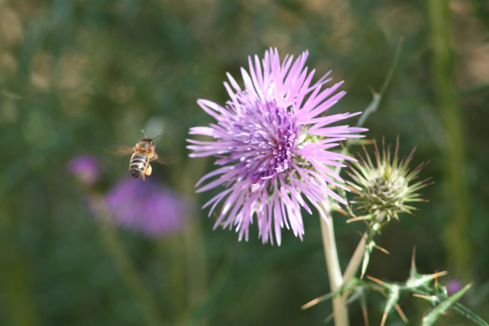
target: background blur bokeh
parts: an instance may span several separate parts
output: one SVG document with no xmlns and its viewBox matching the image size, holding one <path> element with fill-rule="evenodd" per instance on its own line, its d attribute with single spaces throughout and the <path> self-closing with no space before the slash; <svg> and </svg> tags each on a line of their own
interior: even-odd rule
<svg viewBox="0 0 489 326">
<path fill-rule="evenodd" d="M 417 146 L 414 162 L 431 161 L 421 177 L 431 176 L 436 183 L 423 191 L 428 200 L 414 216 L 405 216 L 385 229 L 378 243 L 392 252 L 388 257 L 375 251 L 367 274 L 382 278 L 405 280 L 414 246 L 420 272 L 449 271 L 441 281 L 475 282 L 462 301 L 488 320 L 489 316 L 489 150 L 489 3 L 484 0 L 453 0 L 444 12 L 445 1 L 297 0 L 264 1 L 256 0 L 157 0 L 13 1 L 0 1 L 0 325 L 320 325 L 332 309 L 327 302 L 303 312 L 299 308 L 302 304 L 329 291 L 317 216 L 305 216 L 306 234 L 303 243 L 286 232 L 282 247 L 263 246 L 252 231 L 249 243 L 239 243 L 235 232 L 212 230 L 213 221 L 199 208 L 213 193 L 193 195 L 193 185 L 212 163 L 209 159 L 188 159 L 185 140 L 189 126 L 208 124 L 211 120 L 195 103 L 198 97 L 223 103 L 227 97 L 222 83 L 227 71 L 239 77 L 239 67 L 247 65 L 247 55 L 262 54 L 270 46 L 277 47 L 282 56 L 310 50 L 308 65 L 323 74 L 332 68 L 334 80 L 345 80 L 346 96 L 331 110 L 338 112 L 363 110 L 371 100 L 372 90 L 379 89 L 390 67 L 398 40 L 403 39 L 401 58 L 393 80 L 378 111 L 367 120 L 368 136 L 392 143 L 399 134 L 402 156 Z M 156 148 L 171 164 L 154 166 L 152 179 L 183 197 L 189 207 L 183 228 L 149 239 L 143 234 L 101 223 L 92 204 L 127 175 L 128 157 L 116 157 L 109 153 L 119 145 L 133 145 L 141 136 L 142 127 L 150 137 L 162 131 Z M 101 178 L 90 192 L 65 170 L 70 159 L 89 154 L 101 162 Z M 360 225 L 348 225 L 340 214 L 336 218 L 338 244 L 343 268 L 359 239 Z M 401 303 L 414 325 L 429 307 L 421 300 L 406 297 Z M 369 310 L 373 322 L 379 323 L 381 296 L 374 296 Z M 361 324 L 360 308 L 351 307 L 352 325 Z M 450 314 L 439 325 L 466 323 Z M 397 316 L 391 317 L 391 324 L 401 324 Z"/>
</svg>

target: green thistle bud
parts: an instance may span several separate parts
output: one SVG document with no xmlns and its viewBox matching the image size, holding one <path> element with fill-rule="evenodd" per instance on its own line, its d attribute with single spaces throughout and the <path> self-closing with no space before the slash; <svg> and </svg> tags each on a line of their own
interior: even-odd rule
<svg viewBox="0 0 489 326">
<path fill-rule="evenodd" d="M 354 206 L 368 215 L 373 219 L 379 216 L 386 217 L 388 221 L 392 218 L 398 219 L 398 214 L 403 212 L 408 213 L 412 213 L 416 208 L 410 204 L 414 202 L 424 201 L 416 191 L 428 185 L 427 179 L 416 182 L 412 182 L 417 178 L 420 171 L 426 164 L 421 164 L 411 170 L 408 166 L 412 160 L 415 149 L 414 148 L 405 160 L 399 160 L 398 155 L 399 143 L 397 140 L 393 156 L 390 150 L 383 145 L 381 154 L 376 143 L 374 141 L 375 151 L 375 161 L 373 161 L 364 146 L 364 156 L 359 158 L 359 162 L 353 164 L 349 173 L 352 179 L 348 184 L 355 197 L 351 202 Z"/>
</svg>

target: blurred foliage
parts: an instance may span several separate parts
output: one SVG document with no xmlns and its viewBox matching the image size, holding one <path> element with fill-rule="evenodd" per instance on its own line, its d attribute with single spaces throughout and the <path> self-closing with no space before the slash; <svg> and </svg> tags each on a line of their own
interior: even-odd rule
<svg viewBox="0 0 489 326">
<path fill-rule="evenodd" d="M 401 62 L 379 110 L 366 123 L 371 138 L 400 139 L 401 155 L 418 146 L 414 162 L 431 161 L 421 176 L 432 176 L 436 184 L 423 192 L 430 203 L 421 205 L 419 212 L 387 227 L 378 242 L 392 254 L 373 253 L 368 274 L 393 280 L 406 279 L 412 247 L 416 246 L 419 272 L 443 270 L 452 265 L 448 248 L 461 239 L 442 236 L 453 214 L 448 203 L 455 200 L 443 189 L 448 180 L 444 168 L 447 129 L 443 127 L 442 111 L 435 109 L 428 16 L 424 1 L 318 0 L 311 1 L 285 0 L 270 2 L 254 0 L 87 0 L 21 1 L 0 0 L 0 139 L 2 158 L 0 165 L 0 325 L 139 325 L 144 321 L 136 299 L 106 249 L 82 188 L 65 172 L 66 163 L 76 155 L 95 154 L 104 164 L 104 175 L 96 191 L 103 193 L 127 173 L 127 158 L 113 157 L 109 151 L 119 145 L 132 145 L 141 137 L 140 128 L 150 135 L 163 132 L 157 142 L 158 151 L 174 163 L 155 167 L 153 177 L 201 204 L 213 194 L 193 196 L 193 185 L 211 163 L 203 159 L 189 160 L 184 146 L 188 127 L 209 123 L 209 118 L 194 104 L 197 98 L 207 98 L 223 103 L 227 97 L 222 85 L 226 70 L 238 77 L 240 66 L 245 66 L 248 54 L 261 54 L 270 46 L 277 47 L 282 55 L 310 50 L 309 64 L 322 74 L 333 68 L 333 79 L 346 81 L 344 88 L 350 93 L 332 110 L 336 112 L 363 110 L 371 99 L 371 90 L 381 88 L 399 38 L 405 39 Z M 300 305 L 328 291 L 317 217 L 305 216 L 306 232 L 304 243 L 287 234 L 281 248 L 261 245 L 253 235 L 249 243 L 238 243 L 234 232 L 212 231 L 212 221 L 199 211 L 189 225 L 180 232 L 154 241 L 127 231 L 119 231 L 118 238 L 165 324 L 186 325 L 321 324 L 332 308 L 324 304 L 304 312 L 300 311 Z M 461 301 L 488 320 L 489 316 L 489 254 L 486 249 L 489 230 L 489 154 L 487 147 L 489 116 L 489 8 L 485 0 L 455 0 L 450 2 L 454 57 L 455 87 L 466 155 L 468 192 L 469 222 L 466 237 L 473 259 L 463 275 L 455 275 L 463 281 L 474 281 L 474 285 Z M 359 239 L 358 230 L 338 214 L 336 223 L 343 268 Z M 417 321 L 431 306 L 406 297 L 412 305 L 405 311 Z M 371 318 L 380 322 L 383 307 L 373 300 Z M 351 309 L 352 325 L 362 323 L 359 307 Z M 446 281 L 456 274 L 450 267 Z M 440 320 L 440 324 L 448 325 L 449 316 Z"/>
</svg>

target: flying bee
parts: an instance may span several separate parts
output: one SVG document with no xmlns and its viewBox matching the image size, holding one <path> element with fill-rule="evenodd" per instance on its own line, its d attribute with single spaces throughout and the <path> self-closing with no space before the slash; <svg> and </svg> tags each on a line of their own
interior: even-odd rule
<svg viewBox="0 0 489 326">
<path fill-rule="evenodd" d="M 128 155 L 126 154 L 132 153 L 129 163 L 129 170 L 131 175 L 135 178 L 142 178 L 144 182 L 146 176 L 151 175 L 152 171 L 152 167 L 150 163 L 151 162 L 158 159 L 158 155 L 155 151 L 155 145 L 154 140 L 159 136 L 153 138 L 143 137 L 140 141 L 136 143 L 134 147 L 125 147 L 121 148 L 116 151 L 117 154 Z"/>
<path fill-rule="evenodd" d="M 135 178 L 141 177 L 144 181 L 146 176 L 151 175 L 152 171 L 152 167 L 150 162 L 158 159 L 158 155 L 155 152 L 155 144 L 153 139 L 149 138 L 143 138 L 134 146 L 134 150 L 131 156 L 129 166 L 130 174 Z"/>
</svg>

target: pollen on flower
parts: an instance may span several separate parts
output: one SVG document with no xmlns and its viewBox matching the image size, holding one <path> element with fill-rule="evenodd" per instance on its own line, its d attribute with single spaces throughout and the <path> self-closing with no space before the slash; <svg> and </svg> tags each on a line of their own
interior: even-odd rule
<svg viewBox="0 0 489 326">
<path fill-rule="evenodd" d="M 217 169 L 203 176 L 197 184 L 199 193 L 218 187 L 225 188 L 203 206 L 210 207 L 209 216 L 222 203 L 215 226 L 234 228 L 239 234 L 239 239 L 248 240 L 250 225 L 256 221 L 261 242 L 281 243 L 281 228 L 291 229 L 294 235 L 302 239 L 304 232 L 301 209 L 312 214 L 310 204 L 321 212 L 324 201 L 345 203 L 344 199 L 333 191 L 330 186 L 345 188 L 343 181 L 331 167 L 343 166 L 343 160 L 353 160 L 332 150 L 347 138 L 362 137 L 359 133 L 366 130 L 345 125 L 331 126 L 337 122 L 354 116 L 360 113 L 346 113 L 330 115 L 325 114 L 346 92 L 338 90 L 342 82 L 323 88 L 330 80 L 327 74 L 313 84 L 315 71 L 306 67 L 307 50 L 294 61 L 293 56 L 287 56 L 281 62 L 277 49 L 269 49 L 261 60 L 257 55 L 249 59 L 249 69 L 241 69 L 244 87 L 240 87 L 237 81 L 230 75 L 224 85 L 229 95 L 229 99 L 224 106 L 202 98 L 197 101 L 200 107 L 217 121 L 207 127 L 194 127 L 190 129 L 190 135 L 208 136 L 208 140 L 188 139 L 191 157 L 215 156 Z"/>
<path fill-rule="evenodd" d="M 263 105 L 265 109 L 257 102 L 254 107 L 244 113 L 249 116 L 237 120 L 231 129 L 237 131 L 233 140 L 233 144 L 230 148 L 230 155 L 225 159 L 218 162 L 221 163 L 231 163 L 236 162 L 236 166 L 239 170 L 242 177 L 248 177 L 254 183 L 261 183 L 290 168 L 297 143 L 296 139 L 299 132 L 299 129 L 293 115 L 284 109 L 279 107 L 274 103 L 267 103 Z"/>
</svg>

